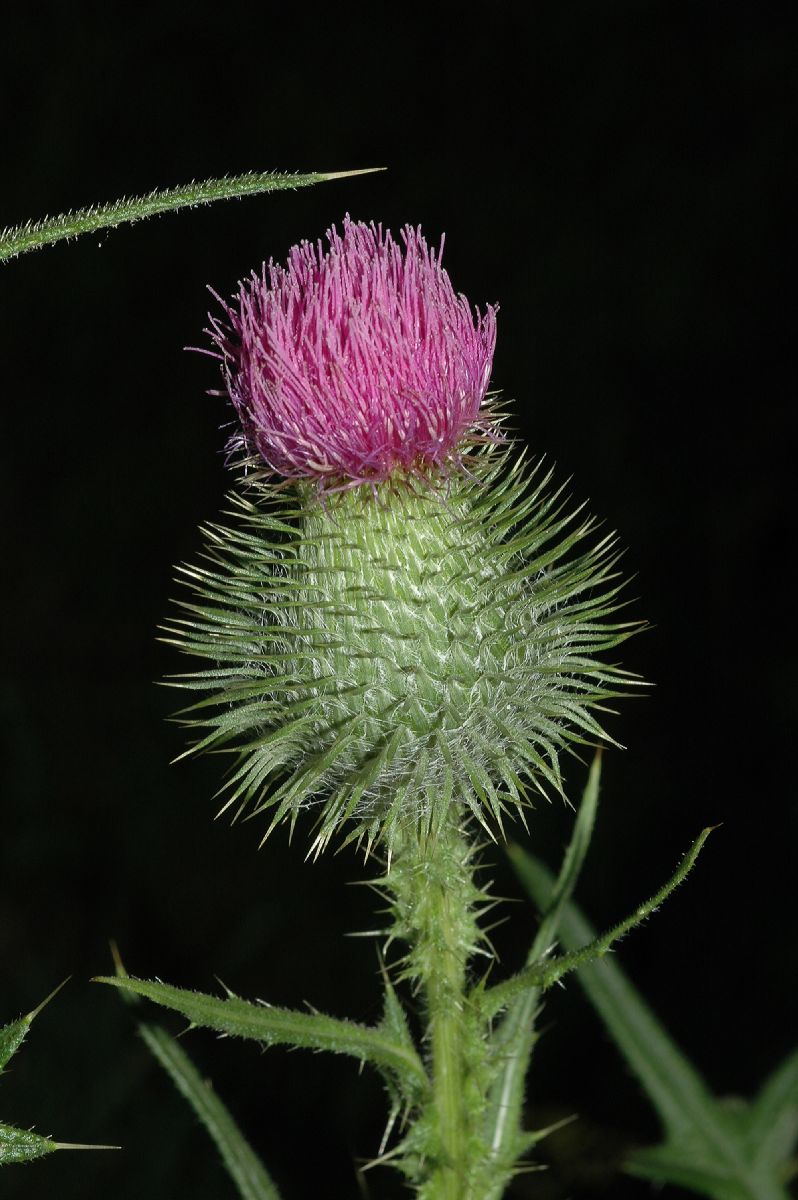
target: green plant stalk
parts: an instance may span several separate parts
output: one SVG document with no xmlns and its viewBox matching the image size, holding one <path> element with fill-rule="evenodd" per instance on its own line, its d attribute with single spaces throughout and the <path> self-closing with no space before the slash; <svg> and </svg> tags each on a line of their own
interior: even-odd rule
<svg viewBox="0 0 798 1200">
<path fill-rule="evenodd" d="M 438 888 L 434 906 L 438 913 L 437 930 L 446 947 L 437 966 L 426 982 L 426 997 L 429 1020 L 429 1036 L 432 1070 L 432 1101 L 435 1106 L 439 1124 L 442 1159 L 433 1193 L 439 1193 L 442 1200 L 455 1200 L 461 1193 L 459 1166 L 464 1162 L 467 1140 L 467 1122 L 463 1107 L 465 1080 L 465 1066 L 462 1056 L 462 1015 L 465 993 L 466 965 L 462 951 L 453 934 L 456 918 L 451 909 L 452 898 L 442 888 Z"/>
<path fill-rule="evenodd" d="M 423 997 L 426 1019 L 426 1039 L 430 1085 L 425 1101 L 405 1146 L 406 1161 L 418 1163 L 410 1172 L 417 1184 L 419 1200 L 477 1200 L 485 1194 L 483 1171 L 487 1159 L 479 1122 L 484 1103 L 485 1044 L 482 1023 L 467 994 L 468 963 L 483 941 L 478 924 L 479 907 L 488 899 L 473 881 L 473 846 L 451 819 L 432 833 L 420 833 L 418 827 L 405 832 L 385 882 L 394 899 L 395 928 L 393 932 L 410 946 L 401 964 L 402 976 L 413 981 Z"/>
</svg>

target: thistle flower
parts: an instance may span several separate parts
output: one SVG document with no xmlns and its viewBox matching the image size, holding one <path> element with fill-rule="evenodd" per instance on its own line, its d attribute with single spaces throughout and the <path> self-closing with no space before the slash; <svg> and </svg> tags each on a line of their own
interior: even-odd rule
<svg viewBox="0 0 798 1200">
<path fill-rule="evenodd" d="M 306 241 L 291 250 L 286 269 L 272 262 L 240 286 L 237 308 L 225 307 L 229 324 L 213 321 L 214 340 L 222 360 L 227 389 L 241 423 L 241 435 L 234 443 L 259 456 L 282 477 L 314 479 L 325 489 L 340 479 L 350 484 L 385 481 L 397 469 L 408 472 L 432 465 L 443 468 L 458 456 L 461 445 L 490 424 L 481 411 L 487 392 L 495 341 L 495 308 L 474 314 L 464 297 L 456 294 L 441 263 L 442 251 L 429 248 L 419 229 L 406 226 L 402 234 L 404 249 L 380 226 L 352 222 L 347 215 L 342 237 L 334 227 L 328 232 L 329 250 Z"/>
<path fill-rule="evenodd" d="M 238 302 L 212 330 L 225 381 L 241 424 L 240 445 L 294 485 L 249 475 L 243 493 L 234 494 L 235 525 L 208 527 L 206 561 L 182 572 L 197 598 L 171 626 L 172 639 L 185 651 L 213 660 L 213 669 L 180 678 L 180 685 L 211 692 L 186 719 L 207 731 L 192 749 L 227 749 L 236 754 L 227 804 L 272 815 L 270 827 L 310 806 L 318 811 L 317 850 L 347 824 L 351 836 L 394 843 L 411 821 L 432 832 L 449 818 L 470 813 L 493 832 L 508 807 L 523 808 L 530 786 L 561 788 L 559 758 L 563 748 L 605 737 L 595 713 L 617 694 L 625 673 L 596 657 L 628 637 L 633 627 L 609 620 L 617 606 L 614 538 L 593 541 L 594 522 L 567 512 L 560 491 L 547 496 L 549 478 L 499 441 L 484 408 L 495 333 L 495 312 L 472 313 L 417 230 L 404 229 L 404 253 L 386 231 L 346 221 L 343 237 L 330 230 L 330 251 L 304 243 L 292 250 L 287 270 L 273 264 L 241 286 Z M 457 469 L 465 447 L 477 439 L 467 471 Z M 421 474 L 426 487 L 394 486 Z"/>
</svg>

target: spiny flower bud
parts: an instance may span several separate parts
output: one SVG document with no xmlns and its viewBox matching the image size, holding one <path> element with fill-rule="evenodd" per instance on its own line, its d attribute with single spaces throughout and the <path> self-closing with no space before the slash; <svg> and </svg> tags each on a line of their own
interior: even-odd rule
<svg viewBox="0 0 798 1200">
<path fill-rule="evenodd" d="M 595 658 L 630 635 L 631 627 L 608 620 L 618 605 L 613 538 L 590 542 L 594 522 L 567 513 L 560 495 L 494 434 L 470 453 L 467 469 L 453 469 L 480 420 L 493 348 L 494 313 L 475 318 L 417 232 L 406 230 L 404 256 L 387 233 L 347 222 L 343 239 L 331 231 L 328 255 L 305 244 L 292 252 L 288 265 L 242 286 L 238 311 L 228 310 L 229 329 L 213 328 L 246 450 L 294 481 L 294 486 L 246 475 L 244 491 L 233 495 L 236 523 L 208 528 L 206 561 L 182 571 L 197 595 L 170 631 L 181 649 L 214 661 L 213 669 L 182 677 L 180 685 L 212 692 L 188 718 L 207 731 L 193 749 L 230 749 L 236 754 L 227 804 L 271 815 L 270 828 L 308 807 L 317 809 L 316 850 L 347 824 L 353 837 L 392 842 L 408 820 L 435 831 L 453 807 L 494 829 L 508 807 L 523 807 L 530 785 L 560 787 L 559 754 L 565 747 L 605 736 L 594 714 L 617 690 L 624 672 Z"/>
</svg>

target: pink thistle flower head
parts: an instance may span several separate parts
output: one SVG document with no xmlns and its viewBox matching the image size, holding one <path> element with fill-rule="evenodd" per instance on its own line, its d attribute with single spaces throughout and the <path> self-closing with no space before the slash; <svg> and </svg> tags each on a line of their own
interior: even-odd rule
<svg viewBox="0 0 798 1200">
<path fill-rule="evenodd" d="M 443 469 L 460 461 L 460 450 L 467 442 L 495 437 L 489 411 L 484 409 L 495 343 L 496 309 L 488 305 L 483 315 L 455 290 L 441 262 L 442 248 L 430 250 L 419 228 L 404 227 L 400 244 L 380 225 L 353 222 L 347 215 L 341 235 L 334 226 L 327 233 L 329 248 L 305 241 L 291 249 L 285 268 L 271 262 L 240 285 L 237 306 L 225 306 L 226 320 L 213 320 L 211 332 L 220 358 L 227 389 L 241 424 L 241 434 L 231 443 L 286 478 L 315 480 L 322 491 L 385 480 L 399 470 L 411 475 L 431 466 Z"/>
</svg>

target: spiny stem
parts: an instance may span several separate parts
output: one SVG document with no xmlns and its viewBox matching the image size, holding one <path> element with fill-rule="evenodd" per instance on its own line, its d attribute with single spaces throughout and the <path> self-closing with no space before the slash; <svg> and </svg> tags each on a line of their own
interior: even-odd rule
<svg viewBox="0 0 798 1200">
<path fill-rule="evenodd" d="M 479 1171 L 485 1158 L 478 1129 L 484 1104 L 480 1075 L 480 1055 L 484 1044 L 476 1015 L 466 996 L 467 964 L 481 941 L 477 920 L 477 907 L 486 900 L 473 881 L 473 849 L 453 823 L 431 835 L 416 830 L 406 833 L 384 884 L 394 896 L 395 934 L 410 946 L 402 974 L 415 982 L 423 995 L 427 1026 L 426 1034 L 431 1082 L 428 1101 L 418 1118 L 416 1147 L 423 1166 L 418 1181 L 418 1200 L 477 1200 L 483 1189 Z"/>
<path fill-rule="evenodd" d="M 443 1161 L 439 1170 L 439 1194 L 442 1200 L 455 1200 L 462 1195 L 460 1176 L 466 1140 L 465 1115 L 463 1111 L 464 1077 L 462 1022 L 465 999 L 465 954 L 454 933 L 457 917 L 452 911 L 452 898 L 444 888 L 440 888 L 437 904 L 439 919 L 438 932 L 442 945 L 442 952 L 436 969 L 426 981 L 426 992 L 432 1065 L 432 1094 L 438 1117 Z"/>
<path fill-rule="evenodd" d="M 270 191 L 294 189 L 322 182 L 380 171 L 386 168 L 368 168 L 353 171 L 297 174 L 282 172 L 255 172 L 190 184 L 133 198 L 124 198 L 107 204 L 91 207 L 0 231 L 0 263 L 57 241 L 75 237 L 81 234 L 133 222 L 165 212 L 209 203 L 219 199 L 239 197 Z"/>
</svg>

